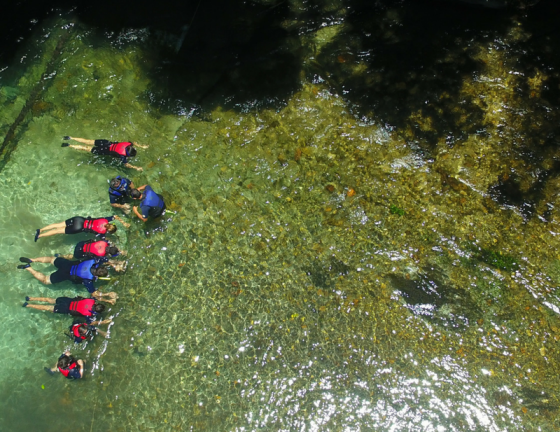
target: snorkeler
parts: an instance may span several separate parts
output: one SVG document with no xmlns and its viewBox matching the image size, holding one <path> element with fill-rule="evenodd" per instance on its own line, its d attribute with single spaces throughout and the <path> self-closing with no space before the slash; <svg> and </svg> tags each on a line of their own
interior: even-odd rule
<svg viewBox="0 0 560 432">
<path fill-rule="evenodd" d="M 125 167 L 135 169 L 139 171 L 143 171 L 142 167 L 137 167 L 127 163 L 127 158 L 136 156 L 137 152 L 135 146 L 144 149 L 148 148 L 149 146 L 144 146 L 131 142 L 113 142 L 103 139 L 92 140 L 67 136 L 65 136 L 63 140 L 73 140 L 81 143 L 85 145 L 72 145 L 68 143 L 62 143 L 61 147 L 70 147 L 79 150 L 87 151 L 99 155 L 109 155 L 121 159 Z"/>
<path fill-rule="evenodd" d="M 97 301 L 101 301 L 114 304 L 118 296 L 113 292 L 109 293 L 92 293 L 92 298 L 85 298 L 78 296 L 74 298 L 64 297 L 59 297 L 55 299 L 43 297 L 27 297 L 22 306 L 26 308 L 32 308 L 38 310 L 61 314 L 68 314 L 72 316 L 85 317 L 88 324 L 95 324 L 95 316 L 103 313 L 106 306 Z M 111 318 L 104 320 L 100 319 L 97 325 L 101 325 L 111 323 Z M 51 305 L 44 305 L 28 304 L 29 301 L 48 303 Z M 109 299 L 103 298 L 108 297 Z"/>
<path fill-rule="evenodd" d="M 57 361 L 56 365 L 52 368 L 45 367 L 44 370 L 51 375 L 55 374 L 57 370 L 64 376 L 69 379 L 79 379 L 83 377 L 84 370 L 84 366 L 85 362 L 80 359 L 76 360 L 68 350 L 61 355 Z"/>
<path fill-rule="evenodd" d="M 132 181 L 124 177 L 118 176 L 110 180 L 109 194 L 110 202 L 111 206 L 122 210 L 126 214 L 130 214 L 130 206 L 128 203 L 131 199 L 130 193 L 135 187 Z"/>
<path fill-rule="evenodd" d="M 107 333 L 92 325 L 85 322 L 79 322 L 75 321 L 69 328 L 70 334 L 66 334 L 73 338 L 75 343 L 80 343 L 90 337 L 92 338 L 98 333 L 106 338 L 108 337 Z"/>
<path fill-rule="evenodd" d="M 67 259 L 59 257 L 42 257 L 31 259 L 21 256 L 20 261 L 26 264 L 16 266 L 19 269 L 26 269 L 38 280 L 46 285 L 56 284 L 65 281 L 70 281 L 75 284 L 82 283 L 90 293 L 95 292 L 94 282 L 99 278 L 106 278 L 108 274 L 107 269 L 100 263 L 92 259 L 80 262 L 78 261 L 71 261 Z M 58 269 L 53 274 L 46 275 L 30 267 L 32 262 L 53 264 Z"/>
<path fill-rule="evenodd" d="M 154 192 L 152 188 L 148 185 L 145 185 L 131 191 L 131 197 L 136 200 L 141 200 L 139 206 L 134 206 L 133 211 L 142 221 L 147 222 L 149 217 L 153 218 L 157 218 L 165 214 L 166 207 L 162 196 Z M 140 208 L 140 212 L 138 211 L 138 207 Z"/>
<path fill-rule="evenodd" d="M 127 223 L 118 216 L 116 215 L 103 218 L 93 218 L 89 217 L 85 218 L 80 216 L 75 216 L 63 222 L 51 224 L 43 228 L 37 229 L 35 235 L 35 243 L 39 238 L 61 234 L 75 234 L 84 232 L 96 234 L 103 237 L 107 233 L 114 234 L 117 229 L 116 225 L 109 223 L 115 219 L 123 224 L 124 228 L 129 228 L 130 224 Z"/>
<path fill-rule="evenodd" d="M 94 240 L 82 241 L 77 244 L 74 250 L 73 254 L 61 255 L 56 254 L 54 258 L 59 257 L 67 259 L 93 259 L 100 263 L 106 263 L 114 268 L 118 271 L 124 271 L 124 262 L 122 262 L 110 259 L 122 254 L 126 256 L 126 252 L 120 250 L 116 247 L 111 245 L 106 239 L 96 241 Z"/>
</svg>

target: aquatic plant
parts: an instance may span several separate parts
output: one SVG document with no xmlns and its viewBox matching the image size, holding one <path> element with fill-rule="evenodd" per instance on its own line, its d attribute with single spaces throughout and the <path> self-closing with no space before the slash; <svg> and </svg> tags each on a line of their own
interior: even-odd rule
<svg viewBox="0 0 560 432">
<path fill-rule="evenodd" d="M 404 216 L 405 212 L 404 210 L 400 208 L 395 205 L 391 205 L 390 208 L 390 213 L 392 214 L 396 214 L 400 216 Z"/>
<path fill-rule="evenodd" d="M 511 272 L 519 268 L 517 261 L 513 256 L 500 252 L 493 251 L 488 249 L 482 249 L 478 256 L 479 259 L 487 264 L 497 268 L 503 270 Z"/>
</svg>

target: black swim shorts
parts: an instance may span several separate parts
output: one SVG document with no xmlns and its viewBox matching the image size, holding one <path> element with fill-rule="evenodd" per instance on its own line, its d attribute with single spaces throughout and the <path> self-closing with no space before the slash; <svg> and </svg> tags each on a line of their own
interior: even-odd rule
<svg viewBox="0 0 560 432">
<path fill-rule="evenodd" d="M 72 280 L 75 278 L 70 275 L 70 271 L 75 262 L 59 257 L 55 259 L 54 263 L 53 263 L 58 270 L 50 275 L 50 280 L 51 284 L 56 284 L 68 280 Z"/>
<path fill-rule="evenodd" d="M 111 142 L 107 140 L 104 139 L 94 140 L 94 145 L 91 150 L 92 155 L 93 154 L 104 155 L 109 155 L 111 154 L 110 150 Z"/>
<path fill-rule="evenodd" d="M 78 216 L 76 216 L 72 218 L 65 221 L 66 225 L 65 232 L 65 234 L 75 234 L 83 232 L 84 222 L 85 222 L 85 218 Z"/>
<path fill-rule="evenodd" d="M 87 241 L 80 241 L 76 246 L 73 254 L 75 259 L 80 259 L 80 260 L 88 257 L 88 255 L 87 254 L 83 252 L 83 248 Z"/>
<path fill-rule="evenodd" d="M 54 313 L 67 314 L 71 313 L 70 312 L 70 305 L 73 300 L 73 299 L 66 297 L 60 297 L 56 299 L 56 303 L 54 307 Z"/>
</svg>

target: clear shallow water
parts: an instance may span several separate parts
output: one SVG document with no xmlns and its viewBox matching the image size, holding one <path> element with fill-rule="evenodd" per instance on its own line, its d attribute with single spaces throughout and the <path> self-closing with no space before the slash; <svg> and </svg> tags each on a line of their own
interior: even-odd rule
<svg viewBox="0 0 560 432">
<path fill-rule="evenodd" d="M 522 29 L 504 33 L 502 41 L 464 42 L 474 59 L 485 65 L 468 77 L 451 103 L 462 118 L 461 101 L 479 96 L 485 134 L 469 134 L 455 147 L 439 141 L 428 154 L 421 132 L 433 131 L 435 119 L 420 111 L 409 117 L 410 128 L 389 126 L 375 116 L 356 118 L 355 107 L 338 95 L 320 75 L 312 74 L 280 109 L 216 108 L 198 117 L 188 107 L 174 115 L 150 106 L 151 83 L 146 73 L 153 54 L 140 42 L 146 32 L 132 31 L 92 43 L 85 28 L 73 27 L 51 81 L 32 110 L 12 157 L 1 173 L 4 209 L 0 225 L 3 247 L 0 350 L 3 401 L 0 417 L 6 430 L 397 430 L 550 430 L 556 427 L 557 398 L 558 278 L 554 180 L 547 183 L 541 205 L 549 209 L 546 220 L 524 215 L 522 207 L 495 201 L 489 191 L 504 166 L 512 167 L 522 183 L 531 173 L 514 151 L 531 131 L 518 125 L 519 111 L 532 112 L 520 92 L 526 80 L 518 76 L 513 48 L 505 60 L 496 48 L 523 38 Z M 144 166 L 144 173 L 126 172 L 138 184 L 148 183 L 163 194 L 172 212 L 164 222 L 146 226 L 136 221 L 128 232 L 119 229 L 118 244 L 128 251 L 128 271 L 108 284 L 122 297 L 110 313 L 116 316 L 109 341 L 98 340 L 75 350 L 91 365 L 87 379 L 76 383 L 49 377 L 41 370 L 71 345 L 63 333 L 72 320 L 20 308 L 25 295 L 71 295 L 85 292 L 70 285 L 47 288 L 16 268 L 18 256 L 42 256 L 71 251 L 77 236 L 32 241 L 34 229 L 76 214 L 102 216 L 112 214 L 107 198 L 107 180 L 123 170 L 87 155 L 59 147 L 63 135 L 133 140 L 151 145 L 133 163 Z M 2 125 L 12 124 L 52 55 L 55 42 L 66 30 L 56 21 L 30 44 L 42 54 L 1 83 Z M 336 24 L 302 36 L 313 48 L 308 64 L 344 39 L 345 26 Z M 337 63 L 359 77 L 365 64 L 336 55 Z M 387 12 L 388 22 L 398 21 L 400 14 Z M 533 89 L 538 97 L 539 82 L 532 77 Z"/>
</svg>

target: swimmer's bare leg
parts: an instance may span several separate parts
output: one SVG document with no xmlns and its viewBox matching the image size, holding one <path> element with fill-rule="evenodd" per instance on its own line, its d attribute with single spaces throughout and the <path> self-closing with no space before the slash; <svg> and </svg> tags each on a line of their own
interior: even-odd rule
<svg viewBox="0 0 560 432">
<path fill-rule="evenodd" d="M 38 257 L 36 258 L 30 258 L 32 262 L 44 263 L 53 264 L 56 259 L 56 257 Z"/>
<path fill-rule="evenodd" d="M 24 269 L 28 271 L 35 277 L 35 278 L 41 282 L 46 285 L 50 285 L 51 283 L 50 279 L 50 275 L 44 275 L 43 273 L 39 272 L 34 269 L 30 267 L 28 267 Z"/>
<path fill-rule="evenodd" d="M 75 137 L 73 137 L 69 136 L 68 138 L 77 142 L 88 145 L 93 146 L 95 142 L 95 140 L 86 139 Z"/>
<path fill-rule="evenodd" d="M 64 227 L 60 227 L 55 229 L 53 229 L 45 233 L 44 233 L 40 231 L 40 233 L 37 237 L 37 238 L 41 238 L 55 235 L 60 234 L 65 234 L 65 226 L 66 228 L 65 224 Z"/>
<path fill-rule="evenodd" d="M 56 304 L 56 299 L 51 298 L 35 297 L 29 297 L 29 301 L 33 301 L 44 302 L 52 304 Z"/>
<path fill-rule="evenodd" d="M 49 370 L 54 373 L 57 372 L 58 372 L 58 359 L 57 362 L 54 367 Z"/>
<path fill-rule="evenodd" d="M 35 310 L 49 311 L 54 313 L 54 308 L 53 306 L 41 305 L 35 305 L 29 304 L 24 307 L 30 308 L 37 309 Z"/>
<path fill-rule="evenodd" d="M 58 228 L 65 228 L 66 224 L 66 222 L 59 222 L 61 223 L 57 223 L 51 224 L 43 228 L 39 229 L 40 232 L 44 232 L 42 231 Z"/>
<path fill-rule="evenodd" d="M 68 147 L 78 150 L 82 150 L 84 151 L 91 152 L 91 147 L 88 147 L 80 145 L 69 145 Z"/>
</svg>

